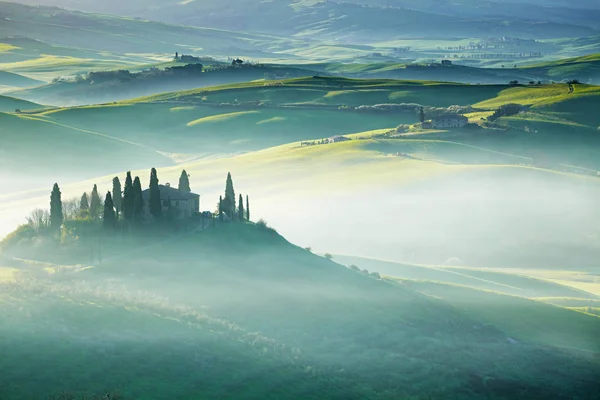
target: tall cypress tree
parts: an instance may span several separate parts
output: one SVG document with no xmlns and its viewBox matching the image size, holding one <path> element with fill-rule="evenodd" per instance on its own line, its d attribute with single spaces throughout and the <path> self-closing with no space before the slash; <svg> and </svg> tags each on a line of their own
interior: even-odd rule
<svg viewBox="0 0 600 400">
<path fill-rule="evenodd" d="M 160 194 L 159 182 L 156 169 L 152 167 L 151 171 L 149 189 L 149 210 L 152 216 L 157 220 L 162 217 L 162 208 Z"/>
<path fill-rule="evenodd" d="M 110 191 L 106 195 L 104 203 L 103 224 L 104 228 L 110 230 L 115 228 L 116 224 L 116 217 L 113 200 Z"/>
<path fill-rule="evenodd" d="M 238 217 L 241 223 L 242 222 L 245 220 L 244 206 L 242 194 L 239 194 L 238 207 Z"/>
<path fill-rule="evenodd" d="M 223 200 L 223 210 L 228 216 L 233 221 L 236 208 L 236 202 L 235 195 L 231 173 L 228 173 L 226 182 L 225 197 Z"/>
<path fill-rule="evenodd" d="M 61 193 L 59 187 L 57 183 L 55 183 L 52 190 L 51 194 L 50 203 L 50 225 L 53 230 L 58 230 L 61 226 L 64 220 L 64 217 L 62 207 Z"/>
<path fill-rule="evenodd" d="M 247 194 L 246 199 L 246 220 L 250 221 L 250 213 L 249 198 Z"/>
<path fill-rule="evenodd" d="M 137 225 L 141 224 L 143 216 L 144 203 L 140 178 L 136 176 L 133 183 L 132 195 L 133 199 L 133 220 Z"/>
<path fill-rule="evenodd" d="M 220 196 L 218 206 L 218 212 L 219 220 L 223 220 L 223 201 L 222 196 Z"/>
<path fill-rule="evenodd" d="M 425 122 L 425 117 L 424 108 L 422 107 L 420 107 L 419 114 L 420 118 L 420 122 L 422 123 Z"/>
<path fill-rule="evenodd" d="M 88 198 L 87 193 L 83 193 L 83 194 L 80 200 L 80 206 L 79 204 L 80 212 L 90 211 L 89 210 L 89 202 Z"/>
<path fill-rule="evenodd" d="M 122 216 L 125 221 L 129 222 L 133 222 L 134 208 L 134 187 L 130 171 L 128 171 L 126 177 L 121 208 L 122 208 Z"/>
<path fill-rule="evenodd" d="M 185 169 L 183 170 L 181 174 L 179 179 L 178 190 L 183 193 L 189 193 L 191 192 L 189 180 L 189 176 Z"/>
<path fill-rule="evenodd" d="M 90 205 L 90 216 L 93 218 L 98 218 L 100 214 L 101 206 L 102 208 L 102 203 L 98 193 L 97 185 L 95 184 L 94 184 L 91 196 Z"/>
<path fill-rule="evenodd" d="M 112 199 L 114 206 L 115 210 L 115 214 L 117 218 L 117 220 L 120 212 L 121 212 L 122 208 L 122 192 L 121 185 L 120 181 L 118 177 L 114 177 L 112 182 L 113 184 L 112 195 Z"/>
</svg>

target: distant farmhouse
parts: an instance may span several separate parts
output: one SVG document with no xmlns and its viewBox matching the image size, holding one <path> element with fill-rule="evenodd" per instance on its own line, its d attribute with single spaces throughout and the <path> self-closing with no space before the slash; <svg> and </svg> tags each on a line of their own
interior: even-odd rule
<svg viewBox="0 0 600 400">
<path fill-rule="evenodd" d="M 335 143 L 340 142 L 352 140 L 349 138 L 344 136 L 338 135 L 336 136 L 334 136 L 327 139 L 328 141 L 328 143 Z"/>
<path fill-rule="evenodd" d="M 191 217 L 200 211 L 200 195 L 192 193 L 188 193 L 171 187 L 169 183 L 165 185 L 159 185 L 160 197 L 162 204 L 162 210 L 165 215 L 169 212 L 169 209 L 174 212 L 173 217 L 177 220 L 183 220 Z M 142 196 L 144 203 L 144 209 L 145 217 L 149 220 L 151 220 L 149 203 L 150 193 L 150 189 L 147 189 L 142 192 Z"/>
<path fill-rule="evenodd" d="M 452 61 L 447 59 L 443 59 L 441 62 L 441 65 L 446 66 L 448 66 L 452 65 Z"/>
<path fill-rule="evenodd" d="M 468 118 L 462 115 L 458 114 L 446 114 L 433 118 L 429 121 L 422 122 L 422 129 L 435 129 L 454 128 L 458 128 L 466 126 L 468 122 Z"/>
</svg>

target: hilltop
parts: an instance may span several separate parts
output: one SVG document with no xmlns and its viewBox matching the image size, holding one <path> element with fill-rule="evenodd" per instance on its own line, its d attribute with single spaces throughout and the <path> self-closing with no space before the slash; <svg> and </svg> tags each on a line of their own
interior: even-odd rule
<svg viewBox="0 0 600 400">
<path fill-rule="evenodd" d="M 402 38 L 425 37 L 484 37 L 491 31 L 500 36 L 512 36 L 529 38 L 574 37 L 587 36 L 596 31 L 585 23 L 579 24 L 580 19 L 589 22 L 599 12 L 593 9 L 573 15 L 573 11 L 554 13 L 562 18 L 543 19 L 548 13 L 541 7 L 530 6 L 523 18 L 506 5 L 497 10 L 498 3 L 490 14 L 471 15 L 467 12 L 454 13 L 440 12 L 439 7 L 415 7 L 413 3 L 403 8 L 380 7 L 379 3 L 369 8 L 360 2 L 303 1 L 292 3 L 280 0 L 257 4 L 247 0 L 229 1 L 223 4 L 216 4 L 194 1 L 182 3 L 173 3 L 162 0 L 154 0 L 150 3 L 137 1 L 125 7 L 113 0 L 100 5 L 90 1 L 37 1 L 29 3 L 59 5 L 86 11 L 119 14 L 181 24 L 234 30 L 238 30 L 304 37 L 334 39 L 342 38 L 344 42 L 364 43 Z M 461 3 L 457 8 L 462 10 L 469 7 Z"/>
<path fill-rule="evenodd" d="M 106 261 L 100 265 L 86 266 L 88 244 L 85 238 L 63 249 L 81 268 L 32 262 L 18 263 L 14 266 L 47 282 L 48 291 L 32 288 L 41 294 L 30 298 L 29 302 L 45 301 L 44 315 L 15 295 L 9 299 L 8 311 L 19 330 L 38 325 L 55 313 L 62 312 L 62 324 L 71 332 L 83 332 L 87 338 L 98 325 L 122 335 L 105 337 L 94 345 L 74 344 L 83 362 L 91 351 L 99 352 L 94 370 L 101 372 L 115 350 L 121 352 L 119 358 L 135 372 L 143 362 L 148 366 L 145 374 L 153 383 L 111 381 L 99 373 L 84 375 L 89 368 L 75 369 L 72 364 L 60 366 L 69 379 L 49 379 L 34 389 L 54 391 L 72 385 L 71 390 L 91 390 L 87 383 L 92 378 L 91 388 L 118 386 L 125 394 L 141 396 L 149 390 L 158 391 L 160 396 L 187 395 L 195 390 L 189 382 L 177 377 L 178 384 L 159 388 L 158 383 L 173 376 L 170 368 L 154 368 L 150 361 L 169 344 L 169 351 L 179 354 L 191 351 L 177 370 L 189 364 L 190 356 L 223 366 L 238 385 L 219 386 L 221 392 L 254 382 L 252 393 L 261 393 L 284 378 L 277 370 L 305 377 L 291 386 L 280 387 L 279 398 L 297 397 L 344 398 L 366 397 L 388 399 L 403 396 L 445 398 L 505 396 L 522 399 L 521 390 L 526 389 L 528 398 L 567 398 L 574 392 L 591 393 L 595 390 L 593 377 L 599 365 L 580 354 L 548 349 L 523 341 L 517 345 L 509 343 L 502 329 L 487 325 L 440 301 L 423 295 L 407 287 L 355 272 L 290 244 L 273 230 L 260 225 L 232 223 L 218 225 L 197 235 L 180 236 L 166 242 L 152 244 L 151 238 L 144 239 L 154 250 L 135 253 L 132 240 L 102 238 Z M 119 344 L 131 337 L 144 338 L 140 323 L 157 331 L 157 338 L 122 353 Z M 18 360 L 24 351 L 16 333 L 9 330 L 9 359 Z M 540 364 L 561 363 L 561 374 L 537 372 Z M 37 319 L 25 321 L 11 304 L 23 307 Z M 47 346 L 53 343 L 31 334 L 27 342 Z M 74 301 L 68 305 L 57 299 L 49 301 L 53 293 L 63 294 Z M 188 346 L 192 343 L 211 343 L 210 350 L 194 350 Z M 14 385 L 12 389 L 26 396 L 35 388 Z M 84 312 L 95 317 L 84 324 L 74 317 Z M 488 357 L 491 352 L 504 355 L 501 360 Z M 268 378 L 263 376 L 269 367 L 277 367 Z M 25 377 L 13 371 L 13 383 Z M 124 255 L 111 261 L 108 252 Z M 246 360 L 243 373 L 237 366 L 240 360 Z M 0 312 L 6 319 L 7 305 L 2 305 Z M 158 316 L 176 321 L 159 320 L 146 311 Z M 217 388 L 202 386 L 211 393 Z M 135 317 L 136 325 L 125 323 Z M 127 293 L 147 293 L 133 297 Z"/>
</svg>

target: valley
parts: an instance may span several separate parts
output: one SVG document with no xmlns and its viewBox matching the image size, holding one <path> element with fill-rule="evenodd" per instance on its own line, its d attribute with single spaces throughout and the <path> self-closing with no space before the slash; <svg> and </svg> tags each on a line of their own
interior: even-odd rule
<svg viewBox="0 0 600 400">
<path fill-rule="evenodd" d="M 379 0 L 266 2 L 231 0 L 220 2 L 26 0 L 0 3 L 0 233 L 0 400 L 272 399 L 477 400 L 600 400 L 600 206 L 600 24 L 600 9 L 594 1 L 504 2 Z"/>
</svg>

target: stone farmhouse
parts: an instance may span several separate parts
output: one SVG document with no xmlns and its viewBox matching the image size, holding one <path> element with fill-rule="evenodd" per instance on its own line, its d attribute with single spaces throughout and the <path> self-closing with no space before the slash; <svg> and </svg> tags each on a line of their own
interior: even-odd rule
<svg viewBox="0 0 600 400">
<path fill-rule="evenodd" d="M 182 192 L 177 189 L 172 187 L 168 183 L 165 185 L 159 185 L 160 197 L 162 204 L 162 210 L 165 215 L 169 211 L 169 205 L 174 212 L 174 218 L 177 220 L 185 220 L 200 212 L 200 195 L 193 193 Z M 149 205 L 150 189 L 147 189 L 142 192 L 142 196 L 144 203 L 144 213 L 146 218 L 150 219 Z"/>
<path fill-rule="evenodd" d="M 468 118 L 462 115 L 458 114 L 446 114 L 433 118 L 429 121 L 422 122 L 422 129 L 439 129 L 454 128 L 458 128 L 466 126 L 468 122 Z"/>
</svg>

